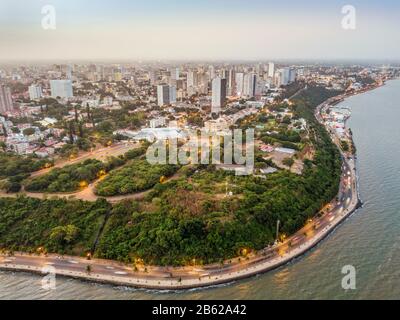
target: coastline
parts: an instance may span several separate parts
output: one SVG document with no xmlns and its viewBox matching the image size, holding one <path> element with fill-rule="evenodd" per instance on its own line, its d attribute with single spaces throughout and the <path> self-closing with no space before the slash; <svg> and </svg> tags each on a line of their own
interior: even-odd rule
<svg viewBox="0 0 400 320">
<path fill-rule="evenodd" d="M 346 209 L 333 220 L 329 221 L 328 225 L 315 233 L 312 238 L 294 249 L 290 249 L 281 256 L 273 259 L 262 259 L 258 262 L 257 257 L 252 257 L 249 262 L 238 263 L 236 270 L 231 270 L 229 273 L 225 272 L 225 267 L 219 268 L 222 275 L 206 277 L 206 276 L 182 278 L 179 282 L 176 276 L 170 279 L 150 277 L 144 273 L 131 273 L 127 275 L 109 275 L 96 272 L 96 266 L 114 266 L 126 271 L 118 272 L 128 272 L 128 267 L 113 261 L 105 261 L 97 259 L 87 260 L 83 258 L 73 257 L 64 257 L 62 261 L 67 259 L 79 261 L 80 266 L 93 265 L 93 272 L 89 274 L 83 271 L 72 271 L 65 269 L 56 269 L 57 275 L 75 278 L 83 280 L 116 285 L 130 286 L 140 288 L 163 290 L 173 290 L 206 287 L 227 283 L 250 277 L 278 268 L 303 255 L 313 248 L 335 230 L 340 224 L 354 213 L 361 205 L 358 192 L 358 178 L 354 162 L 350 167 L 356 186 L 353 191 L 356 196 L 352 198 Z M 20 271 L 38 273 L 42 273 L 43 265 L 51 265 L 53 260 L 59 259 L 54 255 L 48 257 L 36 256 L 31 256 L 24 254 L 18 254 L 13 257 L 24 257 L 32 260 L 31 265 L 27 264 L 21 264 L 8 262 L 4 263 L 4 260 L 8 260 L 14 258 L 0 255 L 0 269 L 11 271 Z M 274 248 L 274 250 L 279 250 L 285 247 L 289 241 L 295 238 L 305 230 L 301 229 L 292 236 L 284 243 Z M 337 97 L 334 97 L 324 102 L 316 108 L 316 113 L 320 112 L 321 107 L 328 104 Z M 344 99 L 356 94 L 367 92 L 365 91 L 345 95 Z M 33 264 L 35 258 L 40 264 L 40 266 Z M 181 267 L 181 271 L 189 272 L 191 271 Z M 375 86 L 367 91 L 373 90 L 381 86 Z M 207 266 L 197 268 L 207 270 Z"/>
</svg>

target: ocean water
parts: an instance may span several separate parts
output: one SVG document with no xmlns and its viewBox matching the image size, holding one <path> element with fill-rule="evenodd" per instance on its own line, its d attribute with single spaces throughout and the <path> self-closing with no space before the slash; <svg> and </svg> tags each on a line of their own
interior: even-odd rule
<svg viewBox="0 0 400 320">
<path fill-rule="evenodd" d="M 340 105 L 351 107 L 352 117 L 347 124 L 352 128 L 357 149 L 360 195 L 364 205 L 335 230 L 331 235 L 306 255 L 274 271 L 245 280 L 211 288 L 174 292 L 161 292 L 104 285 L 57 277 L 56 289 L 49 291 L 41 289 L 41 276 L 24 273 L 0 272 L 0 299 L 400 299 L 400 127 L 400 80 L 393 80 L 380 88 L 348 99 Z M 341 288 L 342 268 L 345 264 L 356 267 L 356 289 L 347 291 Z"/>
</svg>

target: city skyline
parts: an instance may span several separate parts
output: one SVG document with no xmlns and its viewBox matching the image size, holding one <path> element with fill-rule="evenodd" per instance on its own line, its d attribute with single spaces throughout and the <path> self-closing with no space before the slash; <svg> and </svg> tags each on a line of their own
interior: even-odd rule
<svg viewBox="0 0 400 320">
<path fill-rule="evenodd" d="M 400 54 L 399 36 L 396 32 L 399 25 L 396 13 L 400 5 L 394 1 L 371 1 L 367 4 L 362 1 L 351 1 L 356 10 L 356 30 L 342 29 L 342 7 L 348 3 L 338 1 L 321 4 L 316 1 L 306 1 L 301 4 L 291 1 L 281 5 L 270 1 L 203 1 L 199 3 L 187 3 L 183 1 L 164 2 L 158 0 L 147 3 L 121 0 L 113 3 L 102 1 L 79 3 L 75 1 L 64 2 L 58 1 L 5 1 L 0 4 L 0 44 L 2 60 L 157 60 L 236 60 L 283 59 L 362 59 L 395 60 Z M 40 12 L 45 5 L 53 5 L 56 13 L 56 30 L 46 30 L 42 29 L 42 20 L 45 15 Z"/>
</svg>

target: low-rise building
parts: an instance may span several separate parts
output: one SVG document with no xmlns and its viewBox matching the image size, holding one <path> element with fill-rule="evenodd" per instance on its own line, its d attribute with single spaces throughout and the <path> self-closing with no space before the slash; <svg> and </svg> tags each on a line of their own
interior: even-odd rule
<svg viewBox="0 0 400 320">
<path fill-rule="evenodd" d="M 157 128 L 162 127 L 166 125 L 166 118 L 164 117 L 156 117 L 158 118 L 151 119 L 150 122 L 150 128 Z"/>
</svg>

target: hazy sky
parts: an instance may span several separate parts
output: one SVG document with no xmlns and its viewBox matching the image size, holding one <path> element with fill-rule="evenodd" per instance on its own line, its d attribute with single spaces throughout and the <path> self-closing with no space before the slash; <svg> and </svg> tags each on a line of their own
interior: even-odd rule
<svg viewBox="0 0 400 320">
<path fill-rule="evenodd" d="M 400 0 L 349 0 L 345 1 L 285 0 L 147 0 L 0 0 L 0 59 L 141 59 L 266 59 L 271 58 L 294 59 L 400 59 Z M 355 30 L 343 30 L 341 23 L 343 16 L 341 8 L 349 4 L 356 8 L 357 25 Z M 51 4 L 56 9 L 56 30 L 43 30 L 41 7 Z"/>
</svg>

